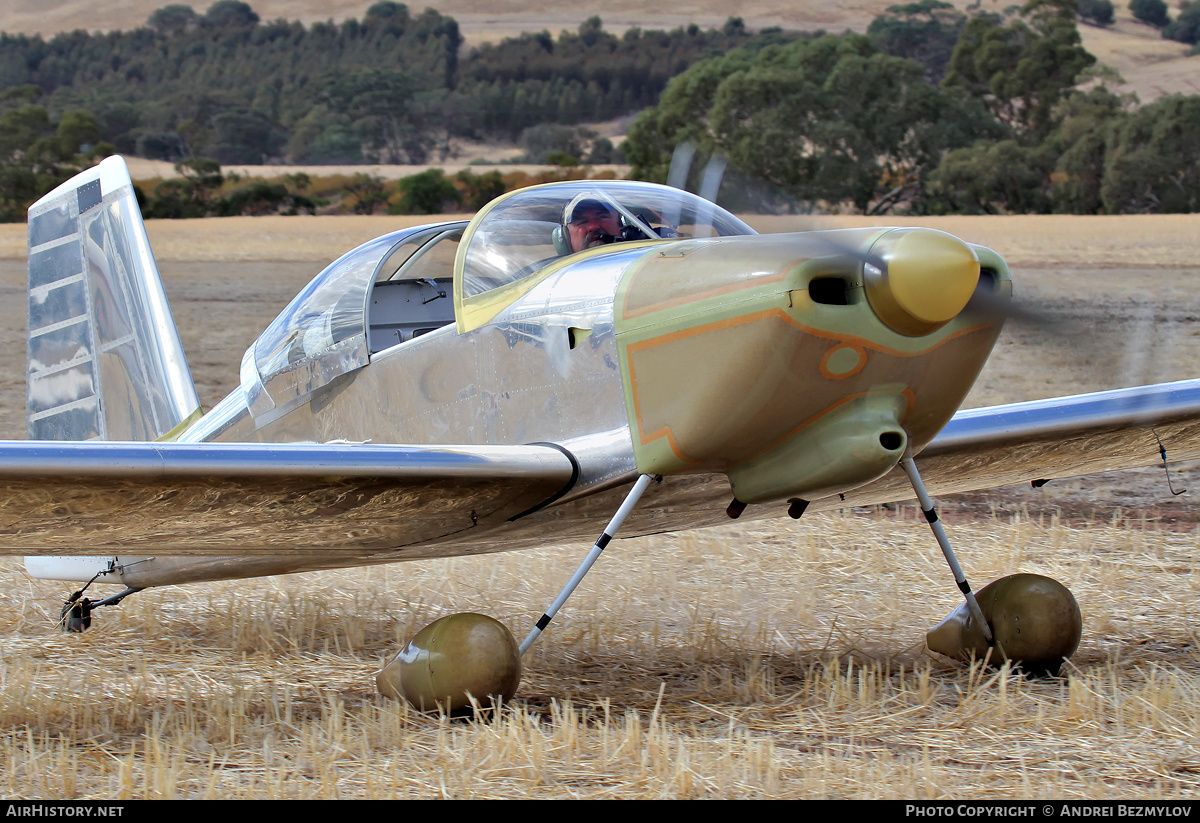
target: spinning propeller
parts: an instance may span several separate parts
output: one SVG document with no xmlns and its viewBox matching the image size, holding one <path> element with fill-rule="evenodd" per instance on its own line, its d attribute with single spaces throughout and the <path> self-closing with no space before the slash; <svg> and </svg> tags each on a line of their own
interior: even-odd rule
<svg viewBox="0 0 1200 823">
<path fill-rule="evenodd" d="M 1009 297 L 996 294 L 987 277 L 981 277 L 978 262 L 961 241 L 946 234 L 939 240 L 933 232 L 890 232 L 867 248 L 844 242 L 837 231 L 813 231 L 814 240 L 828 247 L 828 256 L 852 259 L 861 264 L 865 290 L 872 307 L 889 328 L 907 335 L 928 334 L 966 309 L 988 320 L 1002 320 L 1062 331 L 1060 319 Z M 726 158 L 714 154 L 707 160 L 694 193 L 715 204 L 728 164 Z M 686 142 L 675 147 L 666 184 L 686 190 L 697 149 L 694 143 Z"/>
</svg>

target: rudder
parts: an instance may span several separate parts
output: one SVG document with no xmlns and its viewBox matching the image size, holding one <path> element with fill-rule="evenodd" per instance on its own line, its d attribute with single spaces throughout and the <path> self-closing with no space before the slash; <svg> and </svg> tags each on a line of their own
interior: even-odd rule
<svg viewBox="0 0 1200 823">
<path fill-rule="evenodd" d="M 170 440 L 200 415 L 199 401 L 165 295 L 125 163 L 120 157 L 110 157 L 50 192 L 29 208 L 28 237 L 29 259 L 26 438 L 42 440 Z"/>
</svg>

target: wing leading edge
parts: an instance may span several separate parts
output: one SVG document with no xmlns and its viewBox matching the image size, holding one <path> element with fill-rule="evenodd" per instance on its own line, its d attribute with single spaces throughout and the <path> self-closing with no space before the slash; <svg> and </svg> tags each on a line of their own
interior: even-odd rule
<svg viewBox="0 0 1200 823">
<path fill-rule="evenodd" d="M 1159 464 L 1161 442 L 1171 462 L 1200 459 L 1200 379 L 959 411 L 933 442 L 915 457 L 930 493 L 949 494 L 1044 479 L 1062 478 Z M 914 497 L 905 475 L 897 468 L 883 478 L 846 496 L 846 504 L 864 505 Z"/>
<path fill-rule="evenodd" d="M 578 473 L 574 459 L 564 450 L 545 445 L 447 447 L 351 444 L 211 444 L 11 441 L 0 444 L 0 554 L 76 555 L 89 554 L 283 555 L 332 554 L 387 556 L 389 551 L 486 530 L 551 502 L 569 489 Z"/>
</svg>

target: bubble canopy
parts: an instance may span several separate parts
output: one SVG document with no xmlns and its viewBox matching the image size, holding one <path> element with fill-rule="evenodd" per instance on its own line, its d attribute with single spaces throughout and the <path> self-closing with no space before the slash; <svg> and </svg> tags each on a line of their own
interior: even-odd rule
<svg viewBox="0 0 1200 823">
<path fill-rule="evenodd" d="M 252 414 L 257 418 L 276 409 L 285 410 L 339 376 L 362 367 L 369 362 L 366 323 L 367 300 L 382 269 L 398 249 L 444 235 L 453 224 L 419 226 L 388 233 L 347 252 L 320 272 L 291 302 L 248 349 L 242 360 L 241 381 Z"/>
<path fill-rule="evenodd" d="M 455 263 L 456 316 L 460 333 L 479 327 L 570 260 L 628 247 L 631 242 L 648 246 L 686 239 L 756 234 L 752 228 L 722 208 L 694 194 L 675 188 L 643 182 L 587 180 L 542 185 L 515 191 L 493 201 L 473 219 L 464 234 Z M 564 217 L 583 208 L 615 212 L 617 232 L 610 243 L 574 252 L 562 239 Z M 556 243 L 555 230 L 561 234 Z"/>
</svg>

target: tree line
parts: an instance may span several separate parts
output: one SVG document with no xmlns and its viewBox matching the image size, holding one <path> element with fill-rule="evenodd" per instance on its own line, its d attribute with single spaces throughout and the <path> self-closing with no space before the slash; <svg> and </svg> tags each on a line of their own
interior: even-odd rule
<svg viewBox="0 0 1200 823">
<path fill-rule="evenodd" d="M 61 34 L 51 39 L 0 34 L 0 88 L 37 87 L 38 103 L 54 114 L 77 108 L 93 112 L 103 139 L 122 152 L 170 160 L 203 155 L 225 164 L 296 163 L 422 163 L 445 156 L 451 137 L 516 139 L 525 128 L 545 123 L 574 124 L 604 120 L 655 104 L 668 79 L 704 57 L 786 37 L 779 32 L 751 33 L 735 19 L 721 29 L 680 28 L 670 32 L 631 30 L 619 37 L 603 30 L 599 17 L 587 21 L 575 32 L 527 34 L 467 51 L 455 20 L 430 8 L 415 16 L 402 4 L 388 1 L 372 4 L 362 19 L 304 25 L 283 20 L 262 21 L 249 5 L 238 0 L 218 0 L 203 15 L 184 5 L 169 5 L 154 12 L 143 27 L 127 32 Z"/>
<path fill-rule="evenodd" d="M 215 160 L 192 157 L 176 165 L 178 176 L 158 181 L 148 190 L 135 182 L 134 190 L 145 219 L 173 219 L 221 216 L 280 214 L 438 214 L 475 212 L 505 192 L 538 184 L 584 178 L 613 177 L 612 171 L 595 174 L 587 167 L 552 168 L 531 174 L 522 170 L 477 172 L 468 168 L 451 175 L 436 167 L 391 182 L 366 173 L 311 175 L 301 172 L 285 173 L 269 178 L 246 178 L 234 172 L 223 171 Z"/>
</svg>

